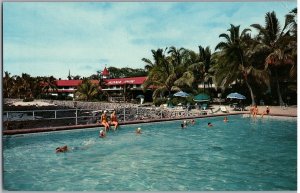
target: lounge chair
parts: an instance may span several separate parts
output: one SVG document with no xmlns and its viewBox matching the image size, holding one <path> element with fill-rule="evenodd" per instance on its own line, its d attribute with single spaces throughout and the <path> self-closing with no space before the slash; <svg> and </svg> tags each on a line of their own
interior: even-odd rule
<svg viewBox="0 0 300 193">
<path fill-rule="evenodd" d="M 207 108 L 207 104 L 205 103 L 201 105 L 201 110 L 206 110 Z"/>
<path fill-rule="evenodd" d="M 229 113 L 229 112 L 225 106 L 220 106 L 221 111 L 224 113 Z"/>
</svg>

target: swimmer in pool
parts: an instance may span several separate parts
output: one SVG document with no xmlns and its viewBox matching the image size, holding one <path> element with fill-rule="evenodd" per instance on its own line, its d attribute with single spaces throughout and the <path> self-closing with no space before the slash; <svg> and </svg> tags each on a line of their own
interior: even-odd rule
<svg viewBox="0 0 300 193">
<path fill-rule="evenodd" d="M 184 129 L 185 127 L 185 126 L 182 122 L 181 124 L 181 128 Z"/>
<path fill-rule="evenodd" d="M 191 121 L 192 126 L 193 125 L 195 124 L 195 120 L 193 118 Z"/>
<path fill-rule="evenodd" d="M 106 135 L 105 131 L 101 130 L 100 129 L 99 136 L 101 138 L 107 137 L 106 136 Z"/>
<path fill-rule="evenodd" d="M 136 134 L 141 134 L 142 132 L 141 133 L 141 128 L 137 128 L 136 130 Z"/>
<path fill-rule="evenodd" d="M 226 117 L 224 117 L 224 122 L 228 122 L 228 118 Z"/>
<path fill-rule="evenodd" d="M 56 149 L 56 153 L 61 153 L 69 151 L 68 150 L 68 148 L 66 144 L 65 146 L 57 147 Z"/>
<path fill-rule="evenodd" d="M 210 127 L 212 127 L 213 126 L 211 122 L 209 122 L 208 125 Z"/>
</svg>

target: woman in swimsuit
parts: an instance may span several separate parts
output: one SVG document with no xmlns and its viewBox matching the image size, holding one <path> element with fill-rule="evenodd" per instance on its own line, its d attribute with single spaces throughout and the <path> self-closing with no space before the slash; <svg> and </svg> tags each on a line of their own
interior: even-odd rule
<svg viewBox="0 0 300 193">
<path fill-rule="evenodd" d="M 115 109 L 111 115 L 111 125 L 112 123 L 115 127 L 114 130 L 116 130 L 118 126 L 118 122 L 116 114 L 116 113 Z"/>
<path fill-rule="evenodd" d="M 101 123 L 105 128 L 105 132 L 109 130 L 110 127 L 107 120 L 107 114 L 106 116 L 107 111 L 104 111 L 102 115 L 101 116 Z"/>
</svg>

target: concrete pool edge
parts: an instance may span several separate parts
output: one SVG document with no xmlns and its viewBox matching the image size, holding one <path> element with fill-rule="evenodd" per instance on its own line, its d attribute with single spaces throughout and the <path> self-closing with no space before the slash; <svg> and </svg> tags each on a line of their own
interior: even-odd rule
<svg viewBox="0 0 300 193">
<path fill-rule="evenodd" d="M 65 126 L 51 127 L 41 128 L 23 129 L 5 130 L 1 133 L 4 135 L 29 134 L 30 133 L 50 132 L 51 131 L 60 131 L 78 129 L 91 128 L 100 127 L 104 127 L 100 124 L 86 124 L 84 125 L 79 125 Z M 187 119 L 202 118 L 212 117 L 225 116 L 238 115 L 249 114 L 249 112 L 238 112 L 236 113 L 212 114 L 196 116 L 188 117 L 165 118 L 161 119 L 141 120 L 130 121 L 120 122 L 120 125 L 126 125 L 142 123 L 160 122 L 163 121 L 171 121 Z M 275 114 L 271 114 L 267 116 L 293 117 L 297 117 L 297 115 L 293 115 Z"/>
</svg>

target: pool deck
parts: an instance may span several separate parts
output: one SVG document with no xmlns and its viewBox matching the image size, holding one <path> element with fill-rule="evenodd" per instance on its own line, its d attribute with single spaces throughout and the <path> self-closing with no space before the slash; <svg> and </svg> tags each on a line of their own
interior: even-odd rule
<svg viewBox="0 0 300 193">
<path fill-rule="evenodd" d="M 82 129 L 86 128 L 103 127 L 101 124 L 86 124 L 84 125 L 60 126 L 58 127 L 39 128 L 25 129 L 4 130 L 2 135 L 11 135 L 20 134 L 33 133 L 42 132 L 59 131 L 63 130 Z M 220 116 L 227 116 L 241 114 L 249 114 L 249 111 L 235 111 L 231 110 L 227 105 L 226 107 L 229 112 L 227 113 L 219 112 L 212 114 L 211 114 L 189 117 L 166 118 L 160 119 L 144 120 L 140 120 L 130 121 L 120 122 L 120 125 L 138 124 L 141 123 L 149 123 L 153 122 L 170 121 L 187 119 L 202 118 Z M 269 106 L 270 108 L 270 115 L 264 115 L 267 116 L 280 116 L 293 117 L 297 117 L 297 107 L 295 106 L 289 107 Z M 259 112 L 259 114 L 263 112 L 264 111 L 266 107 L 264 106 L 258 106 Z M 217 105 L 215 105 L 211 108 L 216 109 L 220 107 Z"/>
</svg>

